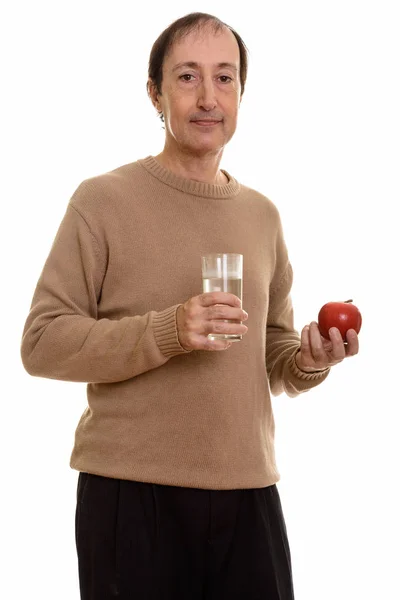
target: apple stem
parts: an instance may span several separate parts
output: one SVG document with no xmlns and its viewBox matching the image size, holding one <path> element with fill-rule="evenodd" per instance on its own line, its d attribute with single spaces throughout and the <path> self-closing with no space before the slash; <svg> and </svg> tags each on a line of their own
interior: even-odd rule
<svg viewBox="0 0 400 600">
<path fill-rule="evenodd" d="M 352 303 L 353 301 L 351 298 L 350 300 L 347 300 L 343 303 Z"/>
</svg>

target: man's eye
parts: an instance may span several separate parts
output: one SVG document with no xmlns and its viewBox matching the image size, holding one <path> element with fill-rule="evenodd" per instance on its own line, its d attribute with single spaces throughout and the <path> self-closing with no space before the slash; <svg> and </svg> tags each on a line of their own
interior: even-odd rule
<svg viewBox="0 0 400 600">
<path fill-rule="evenodd" d="M 190 78 L 196 78 L 191 74 L 183 74 L 178 78 L 180 79 L 188 82 L 193 80 Z M 229 83 L 234 80 L 229 76 L 223 75 L 218 77 L 220 79 L 222 83 Z"/>
</svg>

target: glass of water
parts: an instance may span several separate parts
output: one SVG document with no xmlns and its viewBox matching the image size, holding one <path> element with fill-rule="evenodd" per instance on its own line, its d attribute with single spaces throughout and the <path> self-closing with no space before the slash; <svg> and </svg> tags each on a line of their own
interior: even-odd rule
<svg viewBox="0 0 400 600">
<path fill-rule="evenodd" d="M 239 297 L 242 303 L 243 283 L 243 255 L 232 253 L 212 253 L 201 256 L 202 266 L 202 270 L 203 292 L 210 292 L 219 291 L 231 293 Z M 212 339 L 219 339 L 233 341 L 240 341 L 243 335 L 216 334 L 212 333 L 207 336 Z M 232 322 L 241 323 L 241 321 L 235 321 L 223 320 L 226 322 Z"/>
</svg>

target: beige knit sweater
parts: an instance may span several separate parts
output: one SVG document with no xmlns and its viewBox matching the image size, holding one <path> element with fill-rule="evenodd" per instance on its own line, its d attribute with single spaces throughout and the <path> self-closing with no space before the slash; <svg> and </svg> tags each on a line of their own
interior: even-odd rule
<svg viewBox="0 0 400 600">
<path fill-rule="evenodd" d="M 290 293 L 292 273 L 277 207 L 263 195 L 239 183 L 228 173 L 227 185 L 208 184 L 178 177 L 150 156 L 82 182 L 72 196 L 37 285 L 23 335 L 21 353 L 24 366 L 31 375 L 68 381 L 87 382 L 87 406 L 77 426 L 70 465 L 73 469 L 116 478 L 207 489 L 256 488 L 271 485 L 280 479 L 274 455 L 274 422 L 270 394 L 296 396 L 325 380 L 329 370 L 309 375 L 298 370 L 293 359 L 301 340 L 294 329 Z M 225 352 L 185 351 L 179 344 L 176 326 L 176 307 L 202 292 L 200 255 L 211 252 L 236 252 L 244 255 L 243 308 L 249 313 L 247 335 Z"/>
</svg>

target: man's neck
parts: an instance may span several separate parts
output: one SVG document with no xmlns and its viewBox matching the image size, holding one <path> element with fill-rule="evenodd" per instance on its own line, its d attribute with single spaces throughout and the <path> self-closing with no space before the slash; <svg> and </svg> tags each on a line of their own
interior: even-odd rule
<svg viewBox="0 0 400 600">
<path fill-rule="evenodd" d="M 219 168 L 222 153 L 216 156 L 214 155 L 210 158 L 201 158 L 190 156 L 173 156 L 164 150 L 160 154 L 154 157 L 161 165 L 178 176 L 196 181 L 214 184 L 223 185 L 228 184 L 228 178 Z"/>
</svg>

